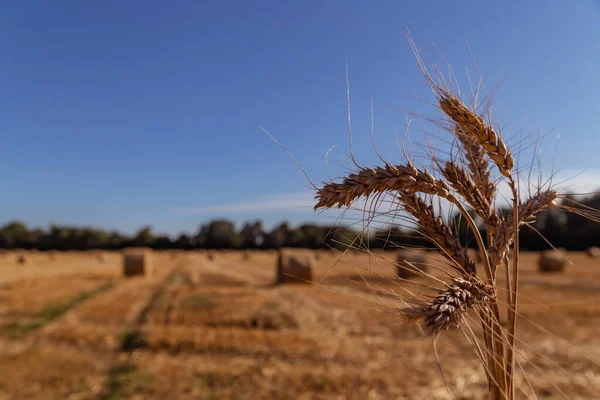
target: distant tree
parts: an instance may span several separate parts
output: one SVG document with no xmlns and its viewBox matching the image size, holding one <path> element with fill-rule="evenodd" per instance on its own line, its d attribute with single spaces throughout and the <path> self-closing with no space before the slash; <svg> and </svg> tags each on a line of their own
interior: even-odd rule
<svg viewBox="0 0 600 400">
<path fill-rule="evenodd" d="M 12 221 L 0 229 L 0 245 L 4 248 L 23 248 L 27 246 L 28 242 L 28 230 L 26 226 L 22 222 L 18 221 Z"/>
<path fill-rule="evenodd" d="M 175 246 L 174 245 L 169 237 L 165 235 L 156 236 L 153 247 L 156 249 L 164 250 L 173 248 Z"/>
<path fill-rule="evenodd" d="M 190 250 L 194 248 L 195 244 L 195 240 L 189 236 L 185 234 L 181 234 L 176 240 L 174 243 L 174 247 L 181 250 Z"/>
<path fill-rule="evenodd" d="M 113 231 L 107 234 L 107 247 L 110 249 L 119 249 L 123 248 L 127 246 L 130 239 L 116 231 Z"/>
<path fill-rule="evenodd" d="M 251 223 L 249 222 L 244 224 L 243 228 L 241 229 L 240 234 L 243 249 L 244 248 L 258 248 L 262 246 L 265 240 L 265 234 L 263 230 L 263 226 L 261 221 L 255 221 Z"/>
<path fill-rule="evenodd" d="M 305 233 L 305 231 L 299 228 L 290 228 L 289 232 L 286 245 L 290 247 L 305 247 L 307 239 Z"/>
<path fill-rule="evenodd" d="M 24 247 L 28 249 L 44 249 L 44 244 L 45 234 L 43 230 L 38 228 L 39 229 L 35 229 L 28 231 L 26 244 Z"/>
<path fill-rule="evenodd" d="M 289 226 L 287 222 L 283 222 L 273 228 L 265 237 L 265 247 L 270 248 L 279 248 L 283 247 L 288 246 L 290 231 Z"/>
<path fill-rule="evenodd" d="M 325 247 L 324 240 L 328 230 L 313 224 L 303 224 L 297 229 L 303 233 L 299 236 L 302 238 L 298 240 L 297 245 L 299 247 L 303 247 L 316 249 Z"/>
<path fill-rule="evenodd" d="M 563 203 L 577 211 L 566 214 L 566 232 L 563 236 L 564 247 L 571 248 L 578 250 L 583 250 L 593 246 L 600 247 L 600 225 L 586 217 L 581 215 L 582 212 L 589 213 L 590 209 L 596 210 L 596 214 L 600 208 L 600 194 L 595 194 L 587 197 L 577 196 L 571 194 L 565 196 Z"/>
<path fill-rule="evenodd" d="M 50 227 L 50 231 L 48 235 L 50 245 L 52 249 L 63 250 L 67 250 L 73 247 L 70 241 L 71 235 L 71 231 L 69 228 L 53 225 Z"/>
<path fill-rule="evenodd" d="M 153 247 L 154 245 L 155 239 L 152 233 L 152 230 L 150 226 L 146 226 L 141 228 L 135 236 L 132 245 L 136 247 Z"/>
<path fill-rule="evenodd" d="M 538 214 L 536 222 L 534 225 L 543 238 L 540 238 L 545 242 L 549 242 L 556 247 L 561 247 L 565 246 L 565 239 L 568 232 L 567 217 L 566 213 L 561 210 L 553 209 L 548 209 Z M 551 248 L 550 244 L 545 243 L 542 248 Z"/>
<path fill-rule="evenodd" d="M 226 249 L 239 247 L 241 241 L 239 235 L 236 233 L 234 224 L 230 221 L 226 220 L 215 220 L 210 222 L 207 229 L 205 239 L 205 244 L 207 248 L 220 249 Z"/>
<path fill-rule="evenodd" d="M 207 225 L 200 225 L 198 229 L 198 231 L 194 238 L 195 246 L 198 248 L 206 248 L 207 246 L 207 239 L 209 231 L 210 224 L 205 224 Z"/>
<path fill-rule="evenodd" d="M 392 249 L 396 249 L 400 246 L 406 245 L 406 233 L 398 226 L 389 226 L 386 228 L 381 228 L 377 229 L 371 237 L 369 242 L 370 248 L 375 249 L 382 249 L 387 250 Z"/>
<path fill-rule="evenodd" d="M 71 238 L 72 246 L 77 249 L 81 250 L 92 249 L 97 249 L 106 248 L 108 245 L 108 235 L 104 231 L 92 228 L 71 228 Z"/>
<path fill-rule="evenodd" d="M 359 233 L 348 227 L 342 226 L 324 226 L 319 227 L 320 231 L 319 239 L 320 241 L 318 248 L 327 248 L 344 249 L 350 247 L 357 248 L 359 247 L 364 248 L 369 244 L 367 240 L 368 237 Z"/>
</svg>

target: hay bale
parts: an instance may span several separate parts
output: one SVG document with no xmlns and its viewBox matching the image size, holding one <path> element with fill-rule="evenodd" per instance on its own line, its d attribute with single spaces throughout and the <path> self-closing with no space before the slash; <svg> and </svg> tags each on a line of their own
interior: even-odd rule
<svg viewBox="0 0 600 400">
<path fill-rule="evenodd" d="M 294 249 L 280 249 L 278 256 L 276 284 L 291 283 L 308 283 L 312 282 L 312 271 L 315 261 L 313 252 L 308 250 Z"/>
<path fill-rule="evenodd" d="M 129 248 L 123 250 L 123 275 L 127 277 L 141 275 L 150 276 L 152 271 L 151 268 L 151 249 L 145 248 Z"/>
<path fill-rule="evenodd" d="M 567 263 L 566 256 L 566 252 L 558 250 L 550 250 L 546 251 L 542 251 L 539 258 L 538 262 L 538 266 L 539 272 L 545 273 L 546 272 L 560 272 L 564 270 Z"/>
<path fill-rule="evenodd" d="M 249 251 L 244 251 L 242 254 L 242 260 L 245 261 L 250 261 L 251 259 L 251 255 Z"/>
<path fill-rule="evenodd" d="M 596 258 L 600 257 L 600 248 L 596 247 L 591 247 L 586 250 L 586 254 L 591 258 Z"/>
<path fill-rule="evenodd" d="M 423 252 L 415 250 L 400 250 L 397 255 L 396 259 L 397 275 L 404 279 L 423 275 L 419 272 L 427 272 L 428 268 L 427 260 L 426 256 Z"/>
</svg>

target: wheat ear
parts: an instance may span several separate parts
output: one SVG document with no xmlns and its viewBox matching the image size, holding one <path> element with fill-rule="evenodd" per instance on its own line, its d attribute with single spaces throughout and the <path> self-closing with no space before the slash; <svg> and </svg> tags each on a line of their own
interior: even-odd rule
<svg viewBox="0 0 600 400">
<path fill-rule="evenodd" d="M 412 193 L 421 193 L 437 195 L 453 202 L 456 201 L 450 192 L 450 188 L 446 182 L 435 178 L 425 169 L 421 170 L 415 167 L 410 162 L 405 165 L 394 165 L 388 164 L 384 167 L 363 168 L 357 173 L 353 173 L 343 179 L 341 183 L 330 182 L 317 190 L 315 198 L 318 202 L 314 207 L 315 211 L 320 208 L 347 207 L 351 205 L 353 201 L 363 196 L 368 196 L 373 193 L 393 192 L 402 190 Z"/>
<path fill-rule="evenodd" d="M 444 290 L 439 290 L 437 295 L 429 302 L 416 303 L 407 308 L 399 310 L 400 317 L 407 321 L 418 320 L 423 320 L 427 333 L 436 335 L 452 327 L 458 327 L 464 320 L 466 312 L 470 309 L 482 308 L 486 309 L 489 307 L 490 299 L 494 297 L 494 288 L 478 279 L 476 275 L 469 275 L 464 277 L 458 277 L 452 278 L 452 282 Z"/>
<path fill-rule="evenodd" d="M 506 146 L 500 135 L 478 115 L 467 107 L 458 99 L 450 93 L 438 87 L 437 90 L 440 109 L 457 125 L 459 132 L 464 133 L 467 137 L 474 138 L 486 152 L 488 156 L 498 167 L 500 172 L 507 178 L 512 178 L 511 171 L 514 166 L 514 160 L 511 151 Z"/>
</svg>

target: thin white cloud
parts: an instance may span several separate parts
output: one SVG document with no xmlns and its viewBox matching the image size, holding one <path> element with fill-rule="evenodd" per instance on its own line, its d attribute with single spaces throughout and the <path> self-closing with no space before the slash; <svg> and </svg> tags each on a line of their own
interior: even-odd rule
<svg viewBox="0 0 600 400">
<path fill-rule="evenodd" d="M 314 192 L 308 191 L 289 193 L 274 193 L 252 198 L 245 201 L 175 208 L 175 212 L 186 215 L 202 215 L 209 216 L 219 214 L 225 215 L 246 214 L 288 214 L 292 213 L 309 215 L 308 219 L 333 224 L 349 225 L 358 230 L 366 228 L 366 220 L 369 220 L 368 226 L 372 229 L 393 224 L 408 227 L 412 225 L 406 218 L 406 213 L 397 209 L 397 204 L 393 204 L 393 197 L 387 197 L 381 198 L 376 211 L 373 207 L 371 200 L 359 199 L 352 206 L 350 210 L 343 209 L 335 209 L 313 213 L 314 199 Z M 551 187 L 563 193 L 568 192 L 579 194 L 594 192 L 600 190 L 600 169 L 592 169 L 585 171 L 568 169 L 554 175 Z M 512 195 L 508 187 L 504 182 L 497 186 L 498 194 L 496 206 L 509 206 Z M 522 200 L 526 199 L 529 185 L 534 193 L 537 186 L 537 179 L 532 176 L 533 181 L 528 185 L 522 177 L 520 188 Z M 447 216 L 450 210 L 456 211 L 445 201 L 441 201 L 441 214 Z M 376 212 L 377 216 L 373 216 L 370 212 Z M 544 176 L 541 183 L 546 183 Z"/>
<path fill-rule="evenodd" d="M 266 212 L 276 211 L 301 212 L 310 212 L 315 203 L 313 192 L 297 192 L 295 193 L 277 193 L 266 195 L 240 202 L 225 203 L 176 208 L 175 211 L 182 213 L 196 215 L 206 214 L 227 213 Z"/>
</svg>

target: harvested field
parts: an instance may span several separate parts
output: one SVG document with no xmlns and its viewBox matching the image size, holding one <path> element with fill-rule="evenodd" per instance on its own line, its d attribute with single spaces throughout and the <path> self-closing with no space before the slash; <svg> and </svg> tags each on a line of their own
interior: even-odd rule
<svg viewBox="0 0 600 400">
<path fill-rule="evenodd" d="M 91 290 L 108 281 L 108 279 L 79 276 L 70 276 L 66 277 L 52 277 L 18 281 L 11 284 L 0 287 L 0 297 L 2 300 L 0 311 L 0 316 L 4 317 L 9 315 L 24 316 L 30 316 L 41 312 L 52 304 L 58 304 L 66 302 L 75 297 Z"/>
<path fill-rule="evenodd" d="M 6 252 L 6 256 L 0 259 L 0 283 L 26 279 L 32 279 L 60 275 L 66 275 L 81 274 L 108 277 L 118 277 L 120 273 L 120 255 L 116 253 L 105 252 L 104 262 L 100 262 L 96 259 L 86 252 L 80 252 L 71 251 L 67 252 L 37 252 L 33 254 L 27 254 L 27 265 L 21 265 L 16 262 L 16 252 Z"/>
<path fill-rule="evenodd" d="M 43 344 L 27 346 L 12 354 L 0 352 L 0 398 L 37 399 L 61 400 L 69 398 L 96 398 L 105 384 L 106 371 L 109 365 L 109 358 L 102 354 L 66 346 Z"/>
<path fill-rule="evenodd" d="M 249 260 L 235 252 L 220 252 L 213 262 L 200 253 L 180 254 L 156 253 L 157 274 L 151 278 L 121 278 L 119 258 L 108 251 L 102 264 L 88 254 L 59 254 L 52 261 L 45 254 L 28 256 L 35 263 L 49 263 L 42 277 L 12 279 L 0 289 L 1 320 L 6 323 L 16 319 L 35 318 L 58 303 L 70 306 L 31 332 L 21 335 L 0 337 L 0 398 L 61 399 L 67 398 L 100 399 L 157 398 L 245 399 L 300 398 L 331 399 L 394 399 L 451 398 L 437 367 L 431 338 L 422 336 L 417 326 L 399 322 L 393 310 L 404 305 L 392 295 L 417 286 L 397 279 L 394 253 L 383 254 L 384 259 L 353 253 L 342 256 L 322 251 L 313 269 L 314 284 L 275 286 L 277 252 L 253 252 Z M 539 398 L 600 398 L 600 270 L 593 259 L 583 252 L 567 254 L 571 264 L 559 275 L 541 275 L 537 269 L 538 254 L 523 254 L 519 360 Z M 487 383 L 477 359 L 460 331 L 452 330 L 441 335 L 437 348 L 449 388 L 463 399 L 484 399 Z M 517 391 L 523 399 L 529 383 L 521 379 Z M 431 262 L 441 266 L 443 261 L 433 256 Z M 86 262 L 97 263 L 97 268 L 86 267 Z M 0 261 L 0 269 L 13 268 Z M 61 268 L 60 259 L 71 266 Z"/>
</svg>

